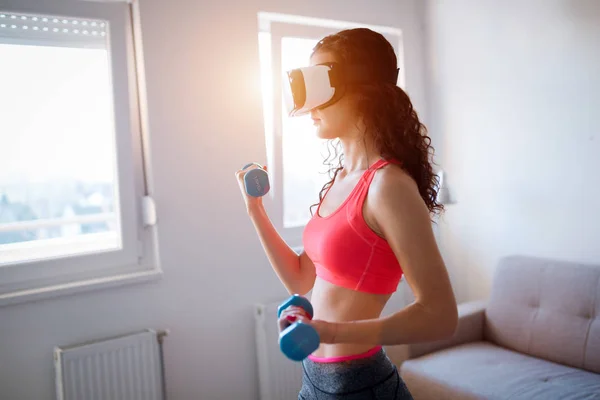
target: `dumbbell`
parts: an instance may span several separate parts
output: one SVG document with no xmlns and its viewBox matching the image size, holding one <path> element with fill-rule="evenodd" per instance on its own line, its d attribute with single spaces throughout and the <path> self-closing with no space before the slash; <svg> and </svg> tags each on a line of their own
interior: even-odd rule
<svg viewBox="0 0 600 400">
<path fill-rule="evenodd" d="M 313 327 L 307 324 L 297 321 L 298 322 L 292 323 L 279 333 L 279 343 L 281 351 L 290 359 L 294 361 L 301 361 L 310 355 L 319 347 L 320 341 L 319 335 Z M 297 306 L 303 308 L 311 319 L 313 315 L 313 309 L 309 300 L 302 296 L 295 294 L 278 307 L 278 319 L 285 309 L 291 306 Z"/>
<path fill-rule="evenodd" d="M 255 197 L 261 197 L 265 195 L 269 192 L 270 188 L 269 180 L 267 171 L 260 164 L 256 163 L 249 163 L 242 168 L 242 171 L 255 164 L 258 168 L 253 169 L 249 171 L 244 175 L 244 179 L 245 189 L 248 195 Z"/>
</svg>

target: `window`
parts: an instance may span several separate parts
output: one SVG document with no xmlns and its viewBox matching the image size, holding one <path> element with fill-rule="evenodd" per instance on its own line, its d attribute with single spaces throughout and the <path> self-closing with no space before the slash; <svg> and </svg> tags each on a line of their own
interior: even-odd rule
<svg viewBox="0 0 600 400">
<path fill-rule="evenodd" d="M 74 0 L 41 5 L 36 1 L 24 0 L 17 6 L 0 6 L 0 155 L 0 299 L 18 296 L 24 291 L 47 291 L 58 285 L 84 283 L 92 279 L 111 278 L 117 275 L 156 273 L 156 261 L 153 257 L 154 228 L 151 206 L 143 163 L 141 126 L 136 81 L 133 49 L 132 5 L 125 3 L 88 3 Z"/>
<path fill-rule="evenodd" d="M 310 218 L 309 206 L 317 202 L 320 189 L 328 180 L 327 170 L 323 166 L 322 150 L 326 146 L 326 142 L 316 137 L 310 115 L 292 118 L 288 118 L 282 106 L 282 136 L 283 182 L 294 182 L 283 186 L 283 228 L 289 228 L 300 227 L 306 224 Z M 281 67 L 284 72 L 307 64 L 313 48 L 317 44 L 317 40 L 313 39 L 290 37 L 283 37 L 281 43 Z"/>
<path fill-rule="evenodd" d="M 308 65 L 312 50 L 319 40 L 327 35 L 349 27 L 365 26 L 383 34 L 397 50 L 399 63 L 402 64 L 400 30 L 392 28 L 278 14 L 266 13 L 259 13 L 259 43 L 267 157 L 272 183 L 270 213 L 274 223 L 291 246 L 300 246 L 302 229 L 311 217 L 310 206 L 318 202 L 318 195 L 322 187 L 330 178 L 328 172 L 330 162 L 337 166 L 337 159 L 324 163 L 332 144 L 316 137 L 310 116 L 289 118 L 285 113 L 281 91 L 281 83 L 287 70 L 298 67 Z M 401 67 L 400 85 L 404 82 L 402 65 Z"/>
</svg>

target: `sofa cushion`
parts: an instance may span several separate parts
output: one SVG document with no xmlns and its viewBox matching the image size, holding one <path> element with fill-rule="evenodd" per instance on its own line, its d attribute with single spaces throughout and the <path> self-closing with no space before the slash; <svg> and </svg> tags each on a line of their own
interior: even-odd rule
<svg viewBox="0 0 600 400">
<path fill-rule="evenodd" d="M 454 400 L 487 399 L 535 400 L 558 399 L 564 400 L 577 399 L 600 399 L 600 375 L 536 358 L 494 345 L 488 342 L 475 342 L 454 347 L 406 361 L 401 365 L 400 372 L 415 400 L 442 399 Z"/>
<path fill-rule="evenodd" d="M 484 338 L 496 344 L 551 361 L 600 373 L 600 270 L 600 266 L 592 266 L 530 257 L 512 256 L 501 260 L 496 270 L 492 291 L 486 312 Z"/>
</svg>

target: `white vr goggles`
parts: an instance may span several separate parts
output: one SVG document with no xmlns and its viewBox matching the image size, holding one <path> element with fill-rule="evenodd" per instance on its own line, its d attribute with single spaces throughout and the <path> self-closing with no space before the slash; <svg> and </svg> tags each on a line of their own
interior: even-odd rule
<svg viewBox="0 0 600 400">
<path fill-rule="evenodd" d="M 343 96 L 346 85 L 355 84 L 391 81 L 393 78 L 393 84 L 397 83 L 399 68 L 394 77 L 383 80 L 372 77 L 363 66 L 343 66 L 337 63 L 330 63 L 294 69 L 287 72 L 288 81 L 283 83 L 284 100 L 289 116 L 299 116 L 307 114 L 313 109 L 324 108 L 338 101 Z"/>
</svg>

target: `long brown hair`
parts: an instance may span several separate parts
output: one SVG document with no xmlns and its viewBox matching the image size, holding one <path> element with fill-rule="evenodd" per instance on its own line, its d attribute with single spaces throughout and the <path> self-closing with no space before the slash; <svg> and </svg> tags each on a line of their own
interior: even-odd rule
<svg viewBox="0 0 600 400">
<path fill-rule="evenodd" d="M 352 95 L 356 102 L 356 109 L 366 128 L 366 133 L 374 142 L 375 147 L 382 158 L 399 160 L 402 167 L 417 184 L 420 195 L 431 213 L 441 212 L 444 206 L 437 202 L 438 178 L 433 171 L 433 148 L 425 126 L 421 123 L 409 97 L 394 81 L 397 71 L 397 58 L 392 46 L 381 34 L 365 28 L 355 28 L 341 31 L 323 38 L 313 49 L 313 54 L 321 51 L 331 53 L 339 63 L 349 65 L 361 65 L 372 75 L 379 78 L 375 83 L 347 85 L 346 93 Z M 328 142 L 329 153 L 324 162 L 329 168 L 330 181 L 325 184 L 319 194 L 319 205 L 329 187 L 333 184 L 338 173 L 343 167 L 343 156 L 340 152 L 339 142 Z M 337 165 L 332 164 L 336 158 L 340 159 Z"/>
</svg>

